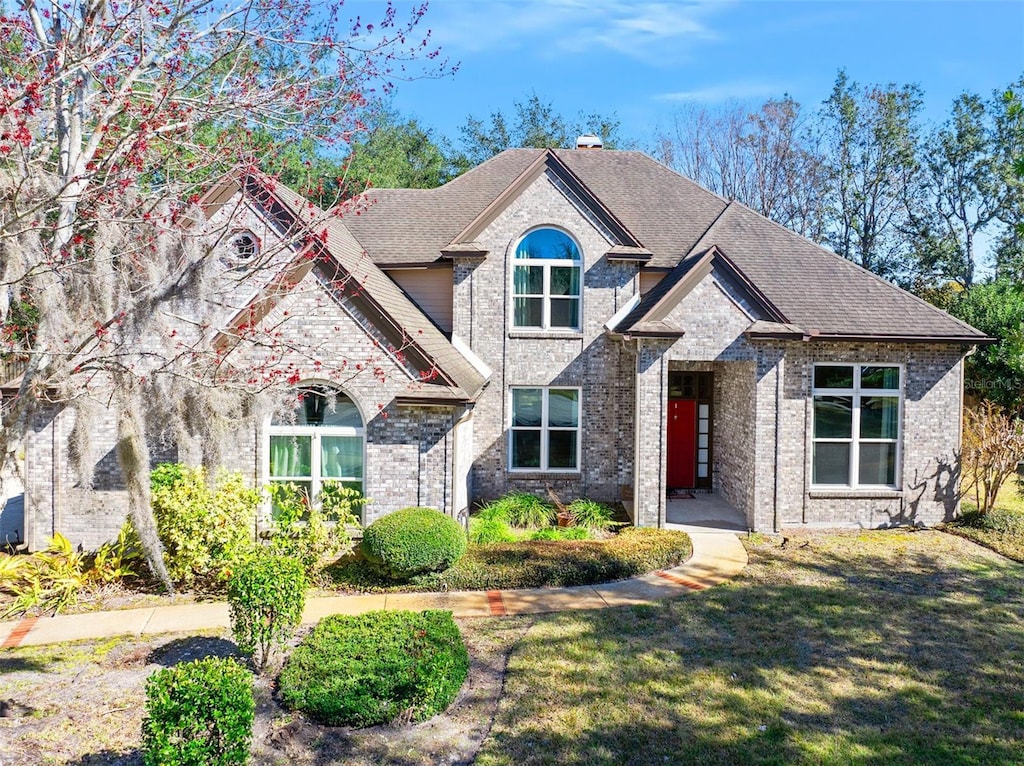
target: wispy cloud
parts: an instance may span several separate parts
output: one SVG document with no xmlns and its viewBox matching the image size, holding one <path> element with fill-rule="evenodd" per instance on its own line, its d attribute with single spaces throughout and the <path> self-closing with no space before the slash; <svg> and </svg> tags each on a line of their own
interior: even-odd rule
<svg viewBox="0 0 1024 766">
<path fill-rule="evenodd" d="M 736 100 L 762 99 L 779 95 L 788 90 L 786 86 L 780 83 L 745 81 L 734 81 L 714 84 L 694 89 L 669 92 L 658 94 L 654 98 L 660 101 L 717 103 Z"/>
<path fill-rule="evenodd" d="M 435 0 L 428 14 L 428 23 L 433 29 L 434 37 L 449 53 L 528 49 L 532 55 L 592 54 L 603 51 L 611 51 L 645 60 L 675 58 L 686 53 L 689 47 L 699 42 L 719 39 L 710 23 L 711 17 L 732 4 L 731 0 L 692 0 L 688 2 L 632 2 L 628 0 L 534 0 L 471 2 L 456 0 Z"/>
</svg>

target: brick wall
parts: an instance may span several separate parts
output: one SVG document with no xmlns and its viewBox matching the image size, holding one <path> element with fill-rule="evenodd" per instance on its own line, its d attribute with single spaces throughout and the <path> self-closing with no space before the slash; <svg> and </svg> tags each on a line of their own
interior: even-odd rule
<svg viewBox="0 0 1024 766">
<path fill-rule="evenodd" d="M 425 504 L 456 515 L 451 490 L 453 448 L 451 432 L 453 421 L 461 412 L 442 407 L 398 407 L 393 400 L 397 393 L 406 392 L 413 378 L 398 359 L 383 351 L 363 329 L 358 311 L 344 308 L 313 273 L 265 319 L 303 338 L 303 347 L 316 349 L 316 359 L 304 354 L 285 354 L 272 363 L 279 368 L 291 365 L 301 379 L 330 381 L 352 398 L 364 417 L 366 437 L 365 493 L 372 501 L 364 511 L 366 523 L 400 507 Z M 71 408 L 51 408 L 36 415 L 26 442 L 26 533 L 33 548 L 42 546 L 55 529 L 87 549 L 115 536 L 127 513 L 127 504 L 114 447 L 116 434 L 116 413 L 101 409 L 93 415 L 90 430 L 93 453 L 98 459 L 92 489 L 85 487 L 73 473 L 69 460 L 69 438 L 76 419 Z M 241 471 L 251 485 L 263 483 L 266 469 L 263 433 L 270 417 L 251 416 L 225 428 L 221 438 L 221 462 L 228 470 Z M 271 350 L 235 351 L 225 362 L 245 368 L 258 368 Z M 173 444 L 153 451 L 152 462 L 177 459 Z M 199 455 L 192 451 L 182 457 L 196 463 Z"/>
<path fill-rule="evenodd" d="M 621 486 L 632 484 L 633 356 L 631 350 L 606 335 L 604 325 L 633 295 L 637 285 L 637 265 L 609 262 L 604 256 L 611 244 L 595 220 L 550 175 L 541 176 L 476 238 L 490 251 L 485 258 L 462 260 L 455 266 L 453 329 L 495 373 L 474 408 L 474 460 L 472 484 L 476 501 L 486 500 L 516 489 L 542 494 L 549 484 L 567 501 L 582 495 L 604 501 L 619 500 Z M 582 331 L 561 334 L 515 330 L 510 313 L 511 267 L 515 247 L 522 236 L 539 225 L 551 225 L 567 231 L 578 243 L 583 260 Z M 581 401 L 581 464 L 579 472 L 510 473 L 508 451 L 509 387 L 524 386 L 583 386 Z"/>
<path fill-rule="evenodd" d="M 962 400 L 962 356 L 965 350 L 958 346 L 918 344 L 810 343 L 778 344 L 785 351 L 784 396 L 780 413 L 779 515 L 782 526 L 846 526 L 877 527 L 898 524 L 934 524 L 951 518 L 956 511 L 956 456 L 959 449 Z M 905 386 L 901 427 L 902 440 L 901 483 L 897 492 L 847 492 L 811 489 L 811 387 L 814 362 L 836 362 L 905 364 Z"/>
<path fill-rule="evenodd" d="M 748 341 L 741 334 L 749 326 L 751 309 L 714 272 L 685 297 L 667 319 L 687 332 L 677 341 L 638 340 L 636 406 L 636 523 L 651 526 L 664 524 L 665 452 L 665 411 L 669 370 L 710 370 L 714 371 L 713 453 L 713 488 L 745 515 L 751 528 L 763 531 L 800 526 L 843 527 L 875 527 L 917 523 L 932 524 L 951 518 L 956 511 L 956 455 L 959 450 L 963 348 L 950 345 Z M 906 385 L 901 427 L 900 487 L 896 490 L 870 491 L 817 490 L 811 487 L 811 381 L 814 362 L 904 364 Z"/>
</svg>

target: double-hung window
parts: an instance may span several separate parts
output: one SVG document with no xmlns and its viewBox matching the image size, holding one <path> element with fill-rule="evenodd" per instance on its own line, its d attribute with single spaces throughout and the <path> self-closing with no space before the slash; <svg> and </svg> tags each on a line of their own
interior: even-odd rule
<svg viewBox="0 0 1024 766">
<path fill-rule="evenodd" d="M 565 331 L 581 329 L 581 281 L 582 259 L 576 243 L 564 232 L 551 228 L 540 228 L 532 231 L 523 238 L 516 249 L 513 268 L 513 327 L 518 328 Z"/>
<path fill-rule="evenodd" d="M 580 389 L 574 388 L 513 387 L 511 393 L 510 464 L 511 470 L 575 471 L 579 469 L 579 451 Z"/>
<path fill-rule="evenodd" d="M 298 391 L 298 404 L 295 410 L 285 416 L 273 419 L 268 430 L 268 478 L 271 483 L 292 483 L 298 486 L 311 498 L 317 497 L 324 481 L 333 481 L 363 492 L 364 430 L 362 418 L 355 404 L 345 394 L 314 384 Z"/>
<path fill-rule="evenodd" d="M 813 369 L 813 398 L 812 485 L 851 488 L 896 488 L 901 438 L 902 384 L 902 368 L 895 365 L 878 365 L 818 364 Z"/>
</svg>

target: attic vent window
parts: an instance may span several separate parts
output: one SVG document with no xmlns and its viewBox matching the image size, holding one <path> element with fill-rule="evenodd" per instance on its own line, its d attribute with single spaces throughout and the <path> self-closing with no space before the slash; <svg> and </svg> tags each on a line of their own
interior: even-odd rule
<svg viewBox="0 0 1024 766">
<path fill-rule="evenodd" d="M 258 254 L 259 248 L 259 242 L 255 235 L 250 231 L 244 230 L 235 233 L 232 238 L 231 243 L 234 250 L 234 255 L 240 260 L 244 261 L 253 259 Z"/>
</svg>

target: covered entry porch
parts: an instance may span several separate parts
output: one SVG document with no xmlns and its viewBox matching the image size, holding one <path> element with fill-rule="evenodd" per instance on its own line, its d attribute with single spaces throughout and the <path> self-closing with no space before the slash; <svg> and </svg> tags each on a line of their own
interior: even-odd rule
<svg viewBox="0 0 1024 766">
<path fill-rule="evenodd" d="M 756 478 L 757 364 L 752 360 L 672 361 L 659 354 L 646 367 L 638 364 L 634 520 L 638 525 L 665 527 L 678 525 L 744 531 L 753 528 L 754 486 Z"/>
<path fill-rule="evenodd" d="M 744 532 L 749 530 L 746 517 L 719 493 L 705 492 L 694 492 L 681 495 L 677 493 L 669 497 L 666 506 L 666 528 L 706 532 Z"/>
</svg>

